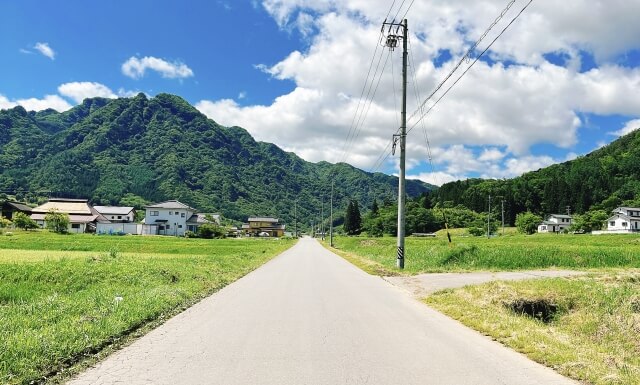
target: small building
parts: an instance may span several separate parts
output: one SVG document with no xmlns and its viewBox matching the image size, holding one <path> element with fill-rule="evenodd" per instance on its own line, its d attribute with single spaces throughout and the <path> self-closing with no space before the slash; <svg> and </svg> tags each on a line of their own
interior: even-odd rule
<svg viewBox="0 0 640 385">
<path fill-rule="evenodd" d="M 220 223 L 220 214 L 210 214 L 194 213 L 189 219 L 186 223 L 187 227 L 187 230 L 197 234 L 198 229 L 201 225 L 215 222 L 218 226 Z M 212 218 L 213 222 L 210 220 L 207 218 Z"/>
<path fill-rule="evenodd" d="M 49 212 L 54 211 L 68 215 L 70 223 L 68 231 L 72 233 L 96 232 L 97 223 L 110 223 L 107 219 L 90 205 L 87 199 L 79 199 L 51 198 L 48 202 L 32 209 L 31 218 L 42 228 L 46 227 L 45 217 Z"/>
<path fill-rule="evenodd" d="M 547 217 L 547 219 L 541 223 L 538 227 L 538 233 L 558 233 L 568 229 L 572 223 L 572 218 L 570 215 L 556 214 L 552 214 Z"/>
<path fill-rule="evenodd" d="M 242 227 L 243 232 L 246 236 L 267 237 L 280 237 L 284 236 L 286 225 L 278 223 L 280 219 L 268 217 L 248 217 L 248 223 L 243 224 Z"/>
<path fill-rule="evenodd" d="M 187 222 L 191 220 L 195 213 L 197 215 L 197 210 L 176 200 L 167 201 L 147 206 L 145 208 L 146 213 L 144 223 L 147 225 L 156 225 L 155 235 L 161 235 L 184 236 L 187 229 Z M 197 231 L 198 224 L 197 220 L 191 222 L 191 226 L 195 226 Z"/>
<path fill-rule="evenodd" d="M 613 210 L 612 215 L 607 221 L 607 231 L 614 232 L 640 232 L 640 208 L 624 207 L 619 207 Z"/>
<path fill-rule="evenodd" d="M 5 201 L 2 205 L 0 215 L 2 217 L 12 220 L 15 213 L 21 212 L 29 216 L 32 214 L 32 208 L 22 203 L 17 202 L 13 201 Z"/>
<path fill-rule="evenodd" d="M 94 206 L 94 209 L 100 213 L 112 223 L 133 223 L 135 220 L 135 216 L 136 212 L 134 207 L 103 206 L 102 206 Z"/>
</svg>

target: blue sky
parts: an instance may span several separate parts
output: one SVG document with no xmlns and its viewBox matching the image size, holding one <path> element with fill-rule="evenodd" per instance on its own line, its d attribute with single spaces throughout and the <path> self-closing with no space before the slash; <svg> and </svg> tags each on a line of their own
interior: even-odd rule
<svg viewBox="0 0 640 385">
<path fill-rule="evenodd" d="M 401 57 L 398 49 L 390 55 L 379 46 L 381 22 L 387 17 L 406 14 L 409 21 L 411 54 L 409 111 L 410 115 L 503 10 L 509 1 L 420 1 L 411 2 L 342 0 L 162 1 L 57 2 L 0 0 L 0 109 L 20 104 L 33 111 L 50 107 L 63 111 L 79 103 L 85 96 L 126 97 L 142 91 L 151 96 L 161 92 L 177 93 L 220 124 L 243 126 L 259 140 L 272 142 L 311 161 L 346 161 L 363 169 L 395 173 L 396 156 L 388 156 L 391 138 L 398 126 Z M 634 16 L 640 14 L 640 0 L 569 0 L 557 4 L 536 0 L 475 66 L 408 136 L 408 175 L 438 184 L 463 177 L 510 177 L 587 153 L 640 126 L 640 27 Z M 483 48 L 529 0 L 517 0 L 478 47 Z M 366 77 L 370 64 L 380 59 L 385 64 L 375 76 Z M 379 80 L 378 92 L 362 101 L 359 95 Z M 430 172 L 425 133 L 430 145 L 435 173 Z"/>
</svg>

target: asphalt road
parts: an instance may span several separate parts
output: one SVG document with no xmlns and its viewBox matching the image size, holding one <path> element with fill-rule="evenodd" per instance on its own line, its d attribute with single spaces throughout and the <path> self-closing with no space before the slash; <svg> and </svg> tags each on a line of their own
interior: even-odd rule
<svg viewBox="0 0 640 385">
<path fill-rule="evenodd" d="M 272 384 L 276 385 L 303 384 L 382 384 L 405 385 L 413 384 L 462 385 L 561 385 L 574 383 L 448 318 L 414 299 L 405 291 L 378 277 L 368 275 L 323 248 L 314 239 L 302 239 L 297 245 L 257 270 L 170 320 L 160 327 L 73 380 L 71 384 Z"/>
</svg>

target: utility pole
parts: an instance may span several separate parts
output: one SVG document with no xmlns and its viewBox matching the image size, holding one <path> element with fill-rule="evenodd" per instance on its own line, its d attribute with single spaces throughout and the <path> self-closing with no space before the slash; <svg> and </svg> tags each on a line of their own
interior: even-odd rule
<svg viewBox="0 0 640 385">
<path fill-rule="evenodd" d="M 325 230 L 324 225 L 325 227 L 324 219 L 325 221 L 324 214 L 324 196 L 323 194 L 321 201 L 321 221 L 320 225 L 321 231 L 321 239 L 324 240 L 325 240 Z"/>
<path fill-rule="evenodd" d="M 488 206 L 487 225 L 487 237 L 489 240 L 490 236 L 490 226 L 491 208 L 491 195 L 489 195 L 488 200 Z"/>
<path fill-rule="evenodd" d="M 407 74 L 408 52 L 408 23 L 406 19 L 401 23 L 383 21 L 382 31 L 388 26 L 388 30 L 385 45 L 392 50 L 396 49 L 399 38 L 403 40 L 402 88 L 401 132 L 399 136 L 400 146 L 400 162 L 398 198 L 398 220 L 397 243 L 397 267 L 404 270 L 405 240 L 405 203 L 406 199 L 405 186 L 406 141 L 406 116 L 407 94 Z M 400 28 L 402 28 L 402 37 L 397 34 Z M 396 141 L 396 135 L 394 135 L 394 148 Z M 395 26 L 395 32 L 391 31 Z"/>
<path fill-rule="evenodd" d="M 334 184 L 334 180 L 332 180 L 331 192 L 330 207 L 330 225 L 329 223 L 330 229 L 330 247 L 333 247 L 333 204 Z"/>
<path fill-rule="evenodd" d="M 567 215 L 570 216 L 571 214 L 571 209 L 569 205 L 567 205 L 566 208 Z"/>
<path fill-rule="evenodd" d="M 504 222 L 504 203 L 505 201 L 503 196 L 501 201 L 502 205 L 501 211 L 502 215 L 502 236 L 504 236 L 504 227 L 505 229 Z"/>
</svg>

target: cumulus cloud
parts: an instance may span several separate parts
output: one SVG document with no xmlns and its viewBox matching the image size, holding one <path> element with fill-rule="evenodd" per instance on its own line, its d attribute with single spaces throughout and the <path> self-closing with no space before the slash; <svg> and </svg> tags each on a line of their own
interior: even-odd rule
<svg viewBox="0 0 640 385">
<path fill-rule="evenodd" d="M 635 119 L 626 123 L 624 127 L 621 129 L 617 131 L 610 133 L 616 136 L 623 136 L 628 134 L 640 128 L 640 119 Z"/>
<path fill-rule="evenodd" d="M 178 79 L 186 78 L 194 76 L 193 70 L 183 63 L 178 61 L 170 62 L 163 59 L 149 56 L 141 58 L 135 57 L 130 58 L 122 64 L 121 69 L 123 74 L 134 79 L 139 79 L 143 77 L 148 69 L 158 72 L 163 78 Z"/>
<path fill-rule="evenodd" d="M 41 53 L 43 55 L 51 59 L 52 60 L 54 60 L 56 54 L 54 50 L 50 47 L 48 43 L 44 42 L 39 42 L 35 44 L 34 49 Z"/>
<path fill-rule="evenodd" d="M 68 83 L 64 83 L 58 87 L 58 91 L 61 95 L 73 99 L 76 103 L 80 103 L 85 99 L 94 97 L 115 98 L 118 96 L 106 86 L 96 82 L 72 82 Z"/>
<path fill-rule="evenodd" d="M 43 99 L 34 98 L 11 100 L 0 94 L 0 109 L 7 109 L 15 107 L 19 105 L 23 107 L 28 111 L 39 111 L 51 108 L 60 112 L 66 111 L 72 107 L 67 101 L 58 95 L 46 95 Z"/>
</svg>

